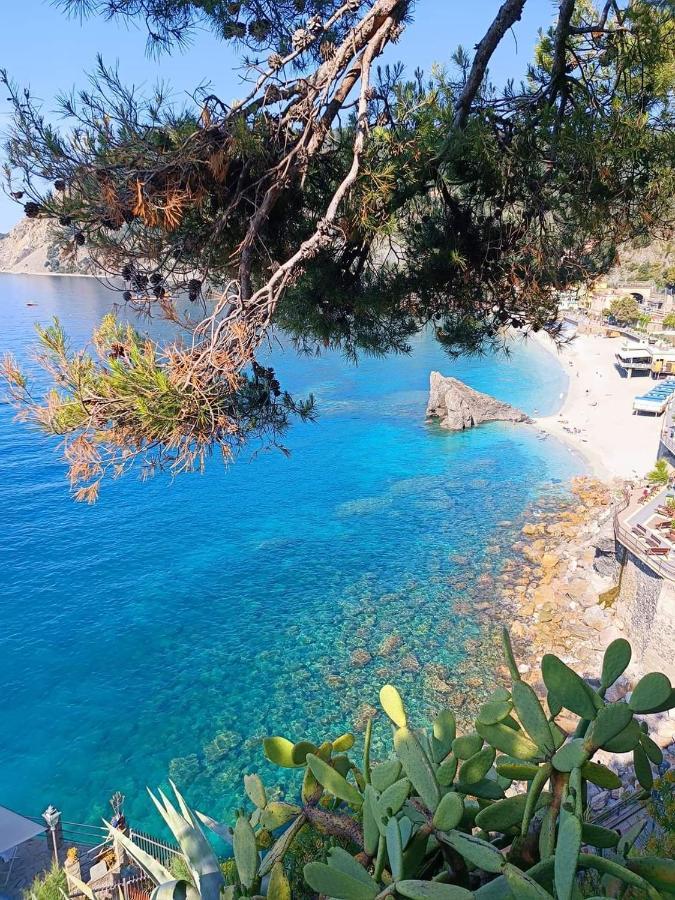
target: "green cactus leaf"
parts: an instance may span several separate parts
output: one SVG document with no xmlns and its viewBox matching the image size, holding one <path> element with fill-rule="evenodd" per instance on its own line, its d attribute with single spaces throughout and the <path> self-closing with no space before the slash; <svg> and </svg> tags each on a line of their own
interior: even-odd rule
<svg viewBox="0 0 675 900">
<path fill-rule="evenodd" d="M 541 794 L 552 773 L 552 767 L 550 763 L 546 763 L 540 767 L 535 777 L 529 786 L 527 793 L 527 799 L 521 823 L 521 836 L 526 837 Z"/>
<path fill-rule="evenodd" d="M 609 752 L 620 753 L 632 751 L 638 743 L 642 732 L 637 721 L 633 719 L 626 728 L 613 738 L 605 743 L 603 749 Z"/>
<path fill-rule="evenodd" d="M 493 747 L 487 746 L 466 760 L 461 766 L 459 771 L 458 780 L 464 784 L 473 784 L 483 779 L 492 766 L 496 756 L 496 752 Z"/>
<path fill-rule="evenodd" d="M 375 790 L 371 784 L 365 786 L 363 809 L 363 819 L 364 849 L 371 857 L 376 855 L 380 834 L 380 828 L 378 823 L 378 819 L 380 815 L 380 810 Z"/>
<path fill-rule="evenodd" d="M 583 739 L 575 739 L 562 746 L 554 755 L 552 759 L 553 766 L 560 772 L 571 772 L 574 768 L 582 766 L 588 759 L 589 751 L 585 748 Z"/>
<path fill-rule="evenodd" d="M 398 757 L 406 774 L 422 800 L 432 813 L 435 810 L 440 800 L 440 789 L 432 766 L 415 735 L 409 728 L 405 727 L 397 729 L 394 735 L 394 746 Z"/>
<path fill-rule="evenodd" d="M 554 695 L 556 702 L 575 713 L 584 719 L 594 719 L 596 712 L 596 703 L 593 690 L 581 677 L 556 656 L 552 654 L 546 654 L 542 659 L 541 668 L 543 679 L 548 691 Z"/>
<path fill-rule="evenodd" d="M 244 886 L 250 889 L 256 877 L 259 860 L 255 834 L 246 816 L 240 815 L 237 820 L 233 835 L 233 848 L 235 862 L 239 879 Z"/>
<path fill-rule="evenodd" d="M 601 764 L 590 761 L 588 761 L 581 766 L 581 775 L 588 781 L 600 787 L 610 790 L 614 790 L 620 788 L 622 784 L 621 780 L 618 775 L 608 768 Z"/>
<path fill-rule="evenodd" d="M 625 865 L 628 869 L 643 878 L 658 890 L 668 895 L 675 894 L 675 860 L 656 857 L 640 857 L 626 860 Z"/>
<path fill-rule="evenodd" d="M 330 761 L 330 763 L 335 770 L 344 777 L 346 778 L 349 773 L 352 769 L 352 766 L 348 756 L 344 755 L 334 756 Z"/>
<path fill-rule="evenodd" d="M 540 830 L 538 842 L 539 855 L 541 860 L 551 859 L 554 853 L 558 814 L 557 810 L 553 807 L 549 807 L 541 817 Z"/>
<path fill-rule="evenodd" d="M 277 862 L 273 867 L 271 872 L 266 896 L 268 900 L 292 900 L 291 890 L 289 882 L 284 873 L 283 867 L 281 863 Z"/>
<path fill-rule="evenodd" d="M 554 740 L 548 720 L 536 694 L 532 687 L 524 681 L 518 681 L 513 684 L 511 692 L 514 706 L 522 727 L 539 748 L 550 753 L 555 752 Z"/>
<path fill-rule="evenodd" d="M 359 809 L 362 804 L 362 796 L 359 791 L 340 774 L 327 763 L 314 754 L 307 754 L 307 764 L 318 781 L 329 793 Z"/>
<path fill-rule="evenodd" d="M 441 711 L 435 719 L 433 725 L 432 748 L 433 762 L 440 763 L 448 753 L 456 736 L 456 721 L 454 713 L 449 708 Z"/>
<path fill-rule="evenodd" d="M 390 816 L 395 815 L 399 812 L 410 793 L 411 783 L 407 778 L 403 778 L 388 787 L 381 795 L 378 801 L 379 808 L 383 814 Z"/>
<path fill-rule="evenodd" d="M 318 799 L 322 791 L 322 787 L 315 778 L 309 767 L 306 767 L 303 779 L 301 794 L 303 802 L 307 802 L 311 799 Z"/>
<path fill-rule="evenodd" d="M 265 756 L 273 763 L 281 767 L 288 768 L 296 768 L 302 765 L 295 762 L 293 758 L 293 752 L 294 744 L 286 738 L 276 736 L 263 739 L 263 748 Z"/>
<path fill-rule="evenodd" d="M 308 753 L 317 754 L 318 748 L 312 743 L 308 741 L 301 741 L 293 745 L 292 754 L 292 758 L 295 765 L 300 766 L 305 765 L 306 761 L 306 757 Z"/>
<path fill-rule="evenodd" d="M 452 847 L 470 864 L 490 873 L 500 873 L 504 868 L 506 861 L 501 852 L 492 844 L 479 838 L 456 831 L 451 831 L 450 833 L 439 835 L 440 840 Z"/>
<path fill-rule="evenodd" d="M 381 792 L 385 790 L 398 779 L 401 772 L 401 763 L 396 759 L 391 759 L 377 765 L 372 768 L 371 773 L 371 783 L 376 790 Z"/>
<path fill-rule="evenodd" d="M 464 784 L 459 781 L 456 782 L 455 787 L 457 791 L 467 795 L 471 795 L 482 800 L 498 800 L 504 798 L 504 789 L 497 781 L 490 778 L 484 778 L 470 784 Z"/>
<path fill-rule="evenodd" d="M 458 758 L 451 752 L 443 761 L 440 765 L 437 771 L 437 779 L 440 785 L 446 787 L 452 784 L 456 774 L 458 765 Z"/>
<path fill-rule="evenodd" d="M 618 638 L 610 643 L 605 651 L 603 659 L 601 678 L 601 688 L 606 690 L 609 687 L 621 676 L 630 663 L 632 653 L 630 643 L 622 638 Z"/>
<path fill-rule="evenodd" d="M 355 878 L 332 866 L 318 862 L 310 862 L 304 866 L 303 872 L 306 883 L 316 892 L 338 900 L 374 900 L 378 893 L 378 887 L 371 879 L 372 887 L 364 883 L 361 879 Z"/>
<path fill-rule="evenodd" d="M 403 854 L 402 839 L 398 820 L 392 816 L 387 822 L 385 835 L 387 854 L 389 861 L 390 868 L 393 879 L 398 882 L 403 876 Z"/>
<path fill-rule="evenodd" d="M 477 720 L 483 724 L 489 725 L 496 724 L 504 720 L 511 712 L 513 708 L 513 704 L 508 700 L 491 700 L 482 705 L 478 714 Z"/>
<path fill-rule="evenodd" d="M 547 704 L 551 718 L 555 718 L 561 712 L 563 705 L 549 689 L 547 696 Z"/>
<path fill-rule="evenodd" d="M 633 760 L 636 778 L 642 787 L 646 790 L 651 790 L 653 786 L 653 776 L 649 759 L 645 751 L 639 742 L 633 750 Z"/>
<path fill-rule="evenodd" d="M 265 807 L 267 800 L 265 788 L 263 782 L 257 774 L 251 774 L 249 775 L 244 775 L 244 786 L 246 793 L 256 807 L 261 809 Z"/>
<path fill-rule="evenodd" d="M 617 831 L 589 823 L 582 823 L 582 843 L 591 845 L 599 849 L 612 849 L 618 845 L 620 835 Z"/>
<path fill-rule="evenodd" d="M 274 801 L 268 803 L 262 812 L 260 819 L 262 827 L 270 831 L 272 831 L 284 825 L 301 812 L 300 807 L 287 803 L 279 801 Z"/>
<path fill-rule="evenodd" d="M 448 831 L 457 827 L 463 818 L 464 812 L 464 804 L 460 794 L 451 792 L 443 796 L 433 816 L 433 823 L 434 827 L 442 831 Z"/>
<path fill-rule="evenodd" d="M 396 893 L 411 900 L 469 900 L 474 897 L 474 893 L 459 886 L 428 881 L 414 880 L 403 880 L 396 883 Z"/>
<path fill-rule="evenodd" d="M 671 709 L 675 708 L 675 688 L 672 689 L 670 697 L 658 706 L 650 709 L 647 711 L 651 714 L 654 713 L 658 713 L 671 710 Z"/>
<path fill-rule="evenodd" d="M 527 803 L 527 794 L 523 793 L 496 802 L 479 811 L 475 818 L 476 826 L 488 832 L 493 831 L 503 832 L 516 825 L 520 825 Z M 547 792 L 543 792 L 539 797 L 535 809 L 539 809 L 550 803 L 551 795 Z"/>
<path fill-rule="evenodd" d="M 636 713 L 650 713 L 663 704 L 669 701 L 672 689 L 669 679 L 663 673 L 653 672 L 647 674 L 641 678 L 631 695 L 629 705 Z"/>
<path fill-rule="evenodd" d="M 604 746 L 626 728 L 633 718 L 633 711 L 625 702 L 611 703 L 599 710 L 590 730 L 586 743 L 587 748 L 593 751 Z"/>
<path fill-rule="evenodd" d="M 460 760 L 467 760 L 479 751 L 483 745 L 483 740 L 479 734 L 471 733 L 457 738 L 452 743 L 452 751 Z"/>
<path fill-rule="evenodd" d="M 554 878 L 557 900 L 572 900 L 572 896 L 582 838 L 582 826 L 580 821 L 575 815 L 569 813 L 561 815 L 556 845 L 554 867 Z"/>
<path fill-rule="evenodd" d="M 514 896 L 520 900 L 553 900 L 552 895 L 550 894 L 529 875 L 511 864 L 507 864 L 504 869 L 504 874 L 508 884 L 512 891 Z"/>
<path fill-rule="evenodd" d="M 499 775 L 511 780 L 520 781 L 529 781 L 533 779 L 537 773 L 539 768 L 536 764 L 530 764 L 514 760 L 508 757 L 500 757 L 496 763 L 496 770 Z"/>
<path fill-rule="evenodd" d="M 390 684 L 386 684 L 381 688 L 379 696 L 381 705 L 385 713 L 398 728 L 404 728 L 407 724 L 407 719 L 402 699 L 397 689 Z"/>
<path fill-rule="evenodd" d="M 650 761 L 655 765 L 660 765 L 663 761 L 663 755 L 662 751 L 656 743 L 646 734 L 642 734 L 640 737 L 640 743 Z"/>
<path fill-rule="evenodd" d="M 353 733 L 347 732 L 333 741 L 333 748 L 337 753 L 348 752 L 354 745 L 355 741 L 355 737 Z"/>
<path fill-rule="evenodd" d="M 525 760 L 535 759 L 542 754 L 539 748 L 524 734 L 513 729 L 502 723 L 487 726 L 477 721 L 476 726 L 479 733 L 488 744 L 492 745 L 495 749 L 514 757 Z"/>
</svg>

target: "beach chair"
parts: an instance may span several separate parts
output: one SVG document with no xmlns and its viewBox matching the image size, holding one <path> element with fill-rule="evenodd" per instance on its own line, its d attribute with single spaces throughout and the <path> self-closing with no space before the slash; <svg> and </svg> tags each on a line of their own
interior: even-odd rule
<svg viewBox="0 0 675 900">
<path fill-rule="evenodd" d="M 663 546 L 650 546 L 647 550 L 647 555 L 654 555 L 665 556 L 669 553 L 671 548 Z"/>
<path fill-rule="evenodd" d="M 636 523 L 632 530 L 639 535 L 643 537 L 647 537 L 648 533 L 647 529 L 641 523 Z"/>
<path fill-rule="evenodd" d="M 667 529 L 670 530 L 672 525 L 672 516 L 669 515 L 669 519 L 655 523 L 654 528 L 657 530 L 662 531 Z"/>
</svg>

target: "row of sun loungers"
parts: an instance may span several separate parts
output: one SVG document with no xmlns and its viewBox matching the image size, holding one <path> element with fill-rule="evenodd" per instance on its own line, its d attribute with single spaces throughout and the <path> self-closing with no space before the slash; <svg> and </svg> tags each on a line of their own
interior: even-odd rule
<svg viewBox="0 0 675 900">
<path fill-rule="evenodd" d="M 674 547 L 671 543 L 665 544 L 662 540 L 660 536 L 652 532 L 640 523 L 636 523 L 632 528 L 632 532 L 642 541 L 647 545 L 646 549 L 647 555 L 660 556 L 667 556 Z M 661 523 L 657 523 L 655 527 L 661 530 L 664 526 L 669 529 L 667 536 L 671 540 L 675 540 L 675 531 L 670 531 L 671 523 L 670 518 L 667 522 Z M 669 517 L 673 513 L 668 512 Z"/>
<path fill-rule="evenodd" d="M 652 412 L 658 415 L 664 411 L 670 399 L 675 393 L 675 379 L 670 378 L 648 391 L 646 394 L 635 397 L 633 405 L 634 412 Z"/>
</svg>

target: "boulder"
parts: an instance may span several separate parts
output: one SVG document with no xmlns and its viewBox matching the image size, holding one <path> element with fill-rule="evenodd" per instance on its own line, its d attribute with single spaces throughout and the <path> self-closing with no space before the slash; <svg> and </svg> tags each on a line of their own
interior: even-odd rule
<svg viewBox="0 0 675 900">
<path fill-rule="evenodd" d="M 497 400 L 489 395 L 476 391 L 457 379 L 443 376 L 438 372 L 432 372 L 430 378 L 430 391 L 426 414 L 429 418 L 438 419 L 440 426 L 446 429 L 456 431 L 464 430 L 488 421 L 529 422 L 528 415 L 509 404 Z"/>
</svg>

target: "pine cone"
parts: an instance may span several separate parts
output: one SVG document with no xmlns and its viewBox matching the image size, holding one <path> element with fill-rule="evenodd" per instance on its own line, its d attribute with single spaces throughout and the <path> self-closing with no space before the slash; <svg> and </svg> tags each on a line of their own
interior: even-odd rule
<svg viewBox="0 0 675 900">
<path fill-rule="evenodd" d="M 276 70 L 280 68 L 283 63 L 283 59 L 280 54 L 275 52 L 271 54 L 268 58 L 268 64 L 271 69 Z"/>
</svg>

